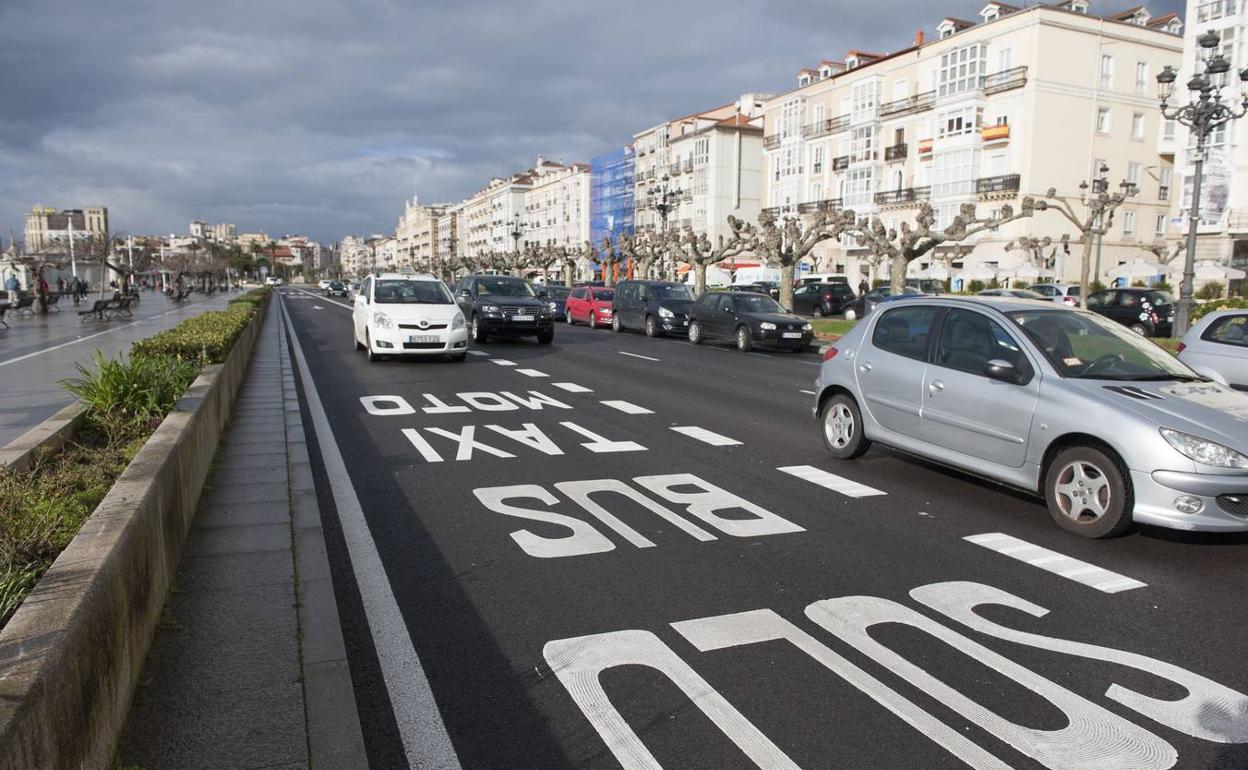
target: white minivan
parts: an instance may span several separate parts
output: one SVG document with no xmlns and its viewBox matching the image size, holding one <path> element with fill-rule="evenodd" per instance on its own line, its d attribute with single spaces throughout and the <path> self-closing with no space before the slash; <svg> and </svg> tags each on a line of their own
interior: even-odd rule
<svg viewBox="0 0 1248 770">
<path fill-rule="evenodd" d="M 464 315 L 444 282 L 431 275 L 384 274 L 365 277 L 355 297 L 352 316 L 354 346 L 366 351 L 370 363 L 386 356 L 446 355 L 455 361 L 464 361 L 468 347 L 468 337 Z"/>
</svg>

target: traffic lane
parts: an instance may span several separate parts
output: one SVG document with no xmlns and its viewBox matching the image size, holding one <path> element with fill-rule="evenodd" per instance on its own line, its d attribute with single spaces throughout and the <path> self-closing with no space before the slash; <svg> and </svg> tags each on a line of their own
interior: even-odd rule
<svg viewBox="0 0 1248 770">
<path fill-rule="evenodd" d="M 696 425 L 748 443 L 752 449 L 763 450 L 756 456 L 783 459 L 785 465 L 808 464 L 889 492 L 900 509 L 948 529 L 954 538 L 1003 531 L 1029 542 L 1165 587 L 1177 604 L 1210 594 L 1218 601 L 1232 600 L 1248 586 L 1238 579 L 1245 573 L 1238 566 L 1248 552 L 1248 535 L 1185 533 L 1145 526 L 1125 537 L 1106 541 L 1087 541 L 1065 533 L 1052 524 L 1042 499 L 876 445 L 866 456 L 846 463 L 829 457 L 812 416 L 813 396 L 801 393 L 793 370 L 776 369 L 774 361 L 695 348 L 657 362 L 619 355 L 621 335 L 595 336 L 589 329 L 578 329 L 572 334 L 557 334 L 555 346 L 539 346 L 518 342 L 486 345 L 484 349 L 525 366 L 542 367 L 555 380 L 569 380 L 650 408 L 669 405 L 669 422 Z"/>
<path fill-rule="evenodd" d="M 606 584 L 629 578 L 642 586 L 639 595 L 643 597 L 645 606 L 635 611 L 644 616 L 651 604 L 672 605 L 673 611 L 695 612 L 710 607 L 717 611 L 716 600 L 722 595 L 729 599 L 728 603 L 734 606 L 727 611 L 740 610 L 739 599 L 748 605 L 750 599 L 764 600 L 793 589 L 784 584 L 779 585 L 780 590 L 764 590 L 762 594 L 745 598 L 737 596 L 744 591 L 735 584 L 738 571 L 748 579 L 767 577 L 762 582 L 771 584 L 774 579 L 775 563 L 783 563 L 790 573 L 798 575 L 792 585 L 809 584 L 824 587 L 823 581 L 831 580 L 838 587 L 843 584 L 851 591 L 889 591 L 893 589 L 881 584 L 889 579 L 904 583 L 930 579 L 928 574 L 905 575 L 905 570 L 895 570 L 891 576 L 881 576 L 879 555 L 863 561 L 859 555 L 867 553 L 887 554 L 888 550 L 875 547 L 882 544 L 848 542 L 843 527 L 822 532 L 817 526 L 806 530 L 817 534 L 810 540 L 817 541 L 816 552 L 808 556 L 800 553 L 800 548 L 793 546 L 791 541 L 777 553 L 768 553 L 764 550 L 757 550 L 761 543 L 750 543 L 752 547 L 741 552 L 727 550 L 738 560 L 753 553 L 766 553 L 759 563 L 746 561 L 744 568 L 739 565 L 708 564 L 705 570 L 716 576 L 716 589 L 706 594 L 691 591 L 687 596 L 692 603 L 687 607 L 676 602 L 681 596 L 672 597 L 670 587 L 662 585 L 650 586 L 656 579 L 659 584 L 671 582 L 662 579 L 663 568 L 667 566 L 667 560 L 661 560 L 656 564 L 646 563 L 639 569 L 632 569 L 627 562 L 637 559 L 619 558 L 612 549 L 610 556 L 617 556 L 613 563 L 603 567 L 595 565 L 593 574 L 584 577 Z M 471 561 L 466 574 L 471 574 L 475 580 L 484 584 L 476 598 L 476 606 L 490 608 L 490 616 L 498 612 L 503 619 L 490 624 L 487 620 L 487 634 L 505 635 L 512 623 L 527 621 L 540 628 L 559 629 L 559 620 L 573 613 L 580 619 L 591 617 L 593 608 L 575 605 L 575 596 L 565 596 L 563 600 L 552 602 L 560 606 L 561 611 L 550 617 L 534 617 L 532 612 L 526 612 L 523 618 L 514 618 L 506 614 L 509 609 L 514 610 L 515 602 L 520 602 L 527 610 L 536 611 L 549 605 L 534 605 L 507 592 L 517 581 L 538 580 L 531 577 L 535 572 L 541 574 L 546 563 L 538 563 L 536 567 L 524 568 L 525 560 L 520 558 L 519 574 L 514 576 L 508 566 L 509 562 L 507 548 L 498 554 L 498 544 L 474 529 L 476 523 L 466 525 L 469 530 L 463 537 L 469 538 L 467 544 L 456 546 L 456 536 L 440 532 L 445 525 L 436 514 L 421 510 L 410 491 L 405 490 L 400 482 L 389 489 L 389 493 L 396 496 L 394 503 L 388 507 L 392 510 L 402 510 L 405 505 L 416 510 L 419 525 L 439 530 L 435 538 L 441 542 L 440 552 L 453 553 L 463 549 L 485 561 Z M 1093 597 L 1089 599 L 1075 591 L 1073 586 L 1059 585 L 1052 588 L 1046 587 L 1040 594 L 1046 596 L 1054 596 L 1072 592 L 1078 598 L 1077 607 L 1088 607 L 1086 615 L 1076 617 L 1070 624 L 1069 632 L 1084 631 L 1089 627 L 1103 622 L 1103 618 L 1112 614 L 1111 609 L 1120 605 L 1121 597 Z M 711 476 L 713 472 L 725 473 L 721 468 L 709 469 L 698 466 L 698 472 L 708 476 L 721 485 L 730 488 L 729 484 L 747 482 L 746 486 L 766 494 L 771 498 L 779 499 L 785 496 L 785 490 L 769 489 L 766 480 L 743 479 L 736 466 L 729 469 L 724 476 Z M 975 558 L 964 551 L 959 551 L 954 559 L 940 558 L 929 547 L 924 555 L 922 572 L 932 570 L 960 575 L 969 561 Z M 555 570 L 544 585 L 528 584 L 524 594 L 536 592 L 557 599 L 568 581 L 566 575 L 561 570 Z M 706 557 L 686 545 L 680 554 L 681 565 L 680 574 L 703 571 L 697 562 Z M 451 484 L 444 490 L 440 487 L 424 488 L 426 498 L 453 500 L 457 488 L 449 473 L 441 478 Z M 1042 574 L 1035 575 L 1028 574 L 1015 577 L 1021 587 L 1017 592 L 1026 596 L 1024 589 L 1034 589 L 1037 584 L 1057 580 Z M 1003 584 L 1009 579 L 1005 574 L 995 574 L 1005 568 L 999 563 L 991 568 L 975 565 L 973 577 L 991 575 L 994 580 Z M 550 464 L 530 468 L 528 464 L 522 462 L 525 474 L 539 480 L 544 479 L 543 472 L 549 470 Z M 818 564 L 821 556 L 825 560 L 833 557 L 836 563 L 830 567 L 821 564 L 814 575 L 804 574 L 807 563 Z M 517 656 L 523 657 L 532 644 L 521 640 L 515 652 L 503 652 L 510 659 Z M 820 510 L 815 519 L 832 519 L 821 510 L 822 498 L 810 502 L 809 507 Z M 899 562 L 912 561 L 913 548 L 905 548 L 906 553 L 893 558 Z M 745 669 L 735 668 L 738 677 L 735 681 L 748 681 L 751 675 Z M 617 461 L 611 467 L 630 472 L 628 464 Z M 369 489 L 382 490 L 388 480 L 383 478 Z M 831 550 L 827 544 L 839 542 L 834 533 L 840 535 L 839 541 L 845 547 Z M 505 542 L 504 531 L 494 532 L 494 540 Z M 471 510 L 471 500 L 466 505 L 450 504 L 452 508 Z M 511 649 L 510 639 L 497 636 L 507 649 Z M 1047 624 L 1057 615 L 1047 617 L 1045 627 L 1051 634 L 1054 627 Z M 624 573 L 615 578 L 611 570 L 623 569 Z M 1082 672 L 1072 682 L 1089 679 Z M 657 552 L 653 551 L 639 551 L 643 558 Z M 487 476 L 494 472 L 487 462 L 485 469 Z M 784 725 L 775 725 L 775 732 L 783 731 Z M 491 599 L 499 601 L 498 607 L 489 603 Z M 565 740 L 559 743 L 565 746 L 574 744 Z M 360 452 L 366 452 L 369 447 L 361 445 Z M 510 562 L 516 559 L 513 546 Z M 613 602 L 619 603 L 614 592 L 611 596 Z M 1184 756 L 1196 756 L 1191 749 Z M 526 658 L 523 663 L 526 667 L 532 658 Z M 630 687 L 625 687 L 626 693 L 635 691 Z M 859 584 L 854 584 L 853 579 L 865 581 Z M 482 695 L 489 693 L 488 684 Z M 469 709 L 474 698 L 469 696 Z M 679 752 L 679 746 L 673 746 L 673 750 Z M 727 588 L 719 584 L 729 582 Z M 494 465 L 505 465 L 502 460 Z M 737 572 L 733 572 L 732 566 L 737 566 Z M 827 747 L 820 746 L 815 753 Z M 498 583 L 490 584 L 493 577 Z M 964 550 L 970 546 L 960 544 Z M 904 585 L 900 595 L 904 598 Z M 1011 703 L 1017 698 L 1007 698 Z M 617 619 L 613 613 L 609 619 Z M 686 763 L 691 757 L 684 756 Z M 498 473 L 506 471 L 500 467 Z M 1122 641 L 1132 641 L 1128 637 Z M 537 673 L 542 672 L 539 665 Z"/>
</svg>

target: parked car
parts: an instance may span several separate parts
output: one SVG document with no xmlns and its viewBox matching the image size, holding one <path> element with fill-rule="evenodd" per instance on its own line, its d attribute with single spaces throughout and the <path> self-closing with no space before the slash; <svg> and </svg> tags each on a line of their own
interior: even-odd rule
<svg viewBox="0 0 1248 770">
<path fill-rule="evenodd" d="M 756 346 L 774 347 L 799 352 L 805 349 L 813 336 L 813 326 L 802 318 L 786 312 L 774 299 L 754 292 L 706 292 L 691 308 L 688 336 L 691 343 L 697 345 L 708 339 L 733 339 L 739 352 L 747 352 Z"/>
<path fill-rule="evenodd" d="M 535 336 L 540 344 L 550 344 L 554 337 L 554 314 L 548 302 L 541 299 L 528 281 L 513 276 L 480 274 L 462 277 L 457 284 L 455 293 L 458 303 L 470 325 L 470 335 L 475 343 L 485 343 L 490 336 Z"/>
<path fill-rule="evenodd" d="M 1065 530 L 1087 537 L 1106 537 L 1124 532 L 1134 522 L 1187 530 L 1248 531 L 1248 396 L 1207 380 L 1158 347 L 1096 313 L 1012 299 L 924 297 L 882 307 L 826 351 L 816 386 L 816 410 L 825 446 L 838 459 L 858 458 L 874 440 L 1044 497 L 1053 521 Z"/>
<path fill-rule="evenodd" d="M 265 284 L 269 286 L 280 286 L 284 284 L 281 278 L 273 275 L 271 275 L 266 278 Z"/>
<path fill-rule="evenodd" d="M 792 312 L 800 314 L 806 314 L 819 317 L 843 314 L 849 321 L 858 317 L 858 312 L 853 306 L 857 298 L 849 284 L 834 282 L 815 282 L 796 287 L 794 291 Z"/>
<path fill-rule="evenodd" d="M 739 284 L 731 286 L 729 290 L 736 291 L 742 291 L 766 295 L 778 301 L 779 295 L 779 283 L 764 281 L 755 281 L 757 282 Z"/>
<path fill-rule="evenodd" d="M 566 321 L 565 304 L 572 289 L 560 284 L 548 284 L 536 290 L 539 296 L 545 300 L 550 307 L 555 321 Z"/>
<path fill-rule="evenodd" d="M 1036 301 L 1050 301 L 1049 298 L 1041 294 L 1025 289 L 997 288 L 999 289 L 987 289 L 977 292 L 977 296 L 996 297 L 1010 297 L 1018 299 L 1024 299 Z"/>
<path fill-rule="evenodd" d="M 1029 290 L 1036 292 L 1056 303 L 1063 304 L 1073 307 L 1081 306 L 1080 295 L 1081 287 L 1076 284 L 1052 283 L 1043 283 L 1030 286 Z"/>
<path fill-rule="evenodd" d="M 325 279 L 318 282 L 318 288 L 322 291 L 326 290 L 332 281 L 328 279 Z"/>
<path fill-rule="evenodd" d="M 824 283 L 849 285 L 849 278 L 845 274 L 837 273 L 809 273 L 800 275 L 795 283 L 799 286 Z"/>
<path fill-rule="evenodd" d="M 327 297 L 340 296 L 346 298 L 348 294 L 346 285 L 338 281 L 330 281 L 324 288 L 325 296 Z"/>
<path fill-rule="evenodd" d="M 613 302 L 612 328 L 616 333 L 628 329 L 643 329 L 648 336 L 653 337 L 668 334 L 686 334 L 688 327 L 688 315 L 694 300 L 687 286 L 670 282 L 646 280 L 625 280 L 617 285 Z"/>
<path fill-rule="evenodd" d="M 894 296 L 890 286 L 881 286 L 873 289 L 866 294 L 858 296 L 855 301 L 850 304 L 849 308 L 853 310 L 856 317 L 861 318 L 868 314 L 877 306 Z M 906 286 L 898 296 L 925 296 L 924 293 L 913 287 Z"/>
<path fill-rule="evenodd" d="M 570 326 L 578 322 L 583 322 L 594 328 L 611 324 L 613 299 L 615 291 L 611 288 L 592 286 L 582 286 L 572 289 L 566 302 L 566 321 Z"/>
<path fill-rule="evenodd" d="M 352 313 L 354 346 L 366 351 L 369 363 L 388 356 L 446 355 L 460 362 L 466 357 L 468 345 L 465 317 L 444 284 L 432 275 L 383 274 L 365 278 L 355 299 Z"/>
<path fill-rule="evenodd" d="M 1135 288 L 1115 288 L 1092 293 L 1087 297 L 1086 308 L 1122 324 L 1138 334 L 1148 337 L 1170 335 L 1174 312 L 1174 300 L 1168 293 L 1157 289 Z"/>
<path fill-rule="evenodd" d="M 1239 309 L 1212 312 L 1200 319 L 1191 327 L 1178 346 L 1178 358 L 1197 372 L 1219 383 L 1241 391 L 1248 391 L 1248 310 Z"/>
<path fill-rule="evenodd" d="M 936 279 L 916 278 L 906 278 L 906 286 L 912 288 L 923 294 L 938 295 L 946 293 L 944 282 Z"/>
</svg>

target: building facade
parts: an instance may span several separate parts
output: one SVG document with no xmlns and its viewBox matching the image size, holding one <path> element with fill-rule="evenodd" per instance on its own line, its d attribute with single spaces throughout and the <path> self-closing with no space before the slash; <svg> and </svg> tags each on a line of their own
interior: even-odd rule
<svg viewBox="0 0 1248 770">
<path fill-rule="evenodd" d="M 372 251 L 362 238 L 354 236 L 345 236 L 340 240 L 337 250 L 343 275 L 352 278 L 364 275 L 372 271 L 374 267 L 372 260 Z"/>
<path fill-rule="evenodd" d="M 512 235 L 524 216 L 525 194 L 531 187 L 531 179 L 528 173 L 519 173 L 506 178 L 494 178 L 482 189 L 464 201 L 459 219 L 460 247 L 461 255 L 467 258 L 476 258 L 490 252 L 506 252 L 514 249 L 516 239 Z"/>
<path fill-rule="evenodd" d="M 191 237 L 203 240 L 208 240 L 226 244 L 234 243 L 237 239 L 236 226 L 231 223 L 211 223 L 199 220 L 190 222 L 189 231 Z"/>
<path fill-rule="evenodd" d="M 1079 206 L 1080 183 L 1101 178 L 1117 189 L 1121 180 L 1135 191 L 1098 244 L 1101 280 L 1116 265 L 1141 258 L 1171 235 L 1169 215 L 1175 194 L 1171 151 L 1155 95 L 1155 74 L 1182 57 L 1177 18 L 1151 19 L 1143 9 L 1107 18 L 1093 16 L 1085 0 L 1071 0 L 1060 5 L 1020 8 L 989 1 L 975 22 L 945 17 L 931 41 L 920 32 L 911 46 L 886 54 L 852 50 L 842 59 L 799 71 L 797 88 L 770 98 L 765 104 L 766 203 L 778 217 L 804 217 L 820 210 L 851 209 L 860 217 L 877 217 L 891 229 L 913 221 L 920 203 L 932 204 L 938 229 L 948 226 L 963 204 L 974 203 L 980 216 L 990 215 L 1008 204 L 1017 210 L 1023 196 L 1043 197 L 1050 188 Z M 963 271 L 1007 277 L 1035 259 L 1017 246 L 1021 237 L 1081 237 L 1061 215 L 1044 211 L 935 254 L 909 268 L 940 279 L 950 272 L 956 286 Z M 827 242 L 814 251 L 808 268 L 848 274 L 852 283 L 888 272 L 854 243 Z M 1078 277 L 1080 245 L 1073 244 L 1069 254 L 1059 248 L 1048 267 L 1067 281 Z"/>
<path fill-rule="evenodd" d="M 405 209 L 398 222 L 395 234 L 398 265 L 422 270 L 427 269 L 435 255 L 437 239 L 437 220 L 442 214 L 445 207 L 440 205 L 430 206 L 421 205 L 415 195 L 411 200 L 405 201 Z"/>
<path fill-rule="evenodd" d="M 560 164 L 539 157 L 536 166 L 525 174 L 530 180 L 528 189 L 523 192 L 524 211 L 521 220 L 521 247 L 534 246 L 581 247 L 589 238 L 590 210 L 590 165 L 584 163 Z"/>
<path fill-rule="evenodd" d="M 635 160 L 633 146 L 627 145 L 591 159 L 589 240 L 594 244 L 600 244 L 605 236 L 616 240 L 622 235 L 632 235 L 634 231 L 635 179 Z"/>
<path fill-rule="evenodd" d="M 34 206 L 26 218 L 24 232 L 24 248 L 27 253 L 39 253 L 54 249 L 65 249 L 71 240 L 79 241 L 91 238 L 106 238 L 109 233 L 108 209 L 104 207 L 91 207 L 79 209 L 58 210 L 49 207 Z"/>
</svg>

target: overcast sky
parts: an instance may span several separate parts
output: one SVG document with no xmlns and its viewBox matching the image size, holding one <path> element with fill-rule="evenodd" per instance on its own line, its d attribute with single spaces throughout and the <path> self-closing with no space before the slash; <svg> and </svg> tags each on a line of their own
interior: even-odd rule
<svg viewBox="0 0 1248 770">
<path fill-rule="evenodd" d="M 214 0 L 203 2 L 116 0 L 0 0 L 0 228 L 21 234 L 25 214 L 34 203 L 64 208 L 107 204 L 115 231 L 149 234 L 185 233 L 190 219 L 234 222 L 241 232 L 302 233 L 327 242 L 347 235 L 393 231 L 405 198 L 417 191 L 423 202 L 463 199 L 495 176 L 523 169 L 540 153 L 551 159 L 584 160 L 628 142 L 633 133 L 668 118 L 731 101 L 745 91 L 775 92 L 792 86 L 797 69 L 857 48 L 887 52 L 907 46 L 920 26 L 930 34 L 944 14 L 973 19 L 983 2 L 776 0 L 733 3 L 720 0 L 539 0 L 535 2 L 459 0 Z M 1092 12 L 1109 13 L 1133 4 L 1116 0 L 1092 0 Z M 1179 0 L 1149 4 L 1155 14 L 1181 9 Z"/>
</svg>

